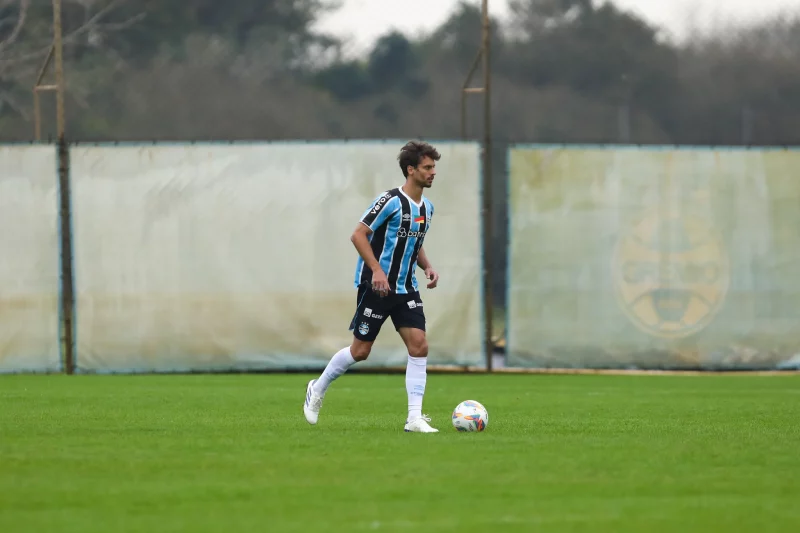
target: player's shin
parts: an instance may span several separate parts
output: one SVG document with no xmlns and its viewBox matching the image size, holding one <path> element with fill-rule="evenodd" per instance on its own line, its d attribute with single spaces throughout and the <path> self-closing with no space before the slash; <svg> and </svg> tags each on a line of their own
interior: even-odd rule
<svg viewBox="0 0 800 533">
<path fill-rule="evenodd" d="M 409 422 L 422 416 L 422 404 L 426 386 L 427 368 L 427 357 L 413 357 L 409 355 L 406 372 L 406 386 L 408 398 L 408 420 Z"/>
<path fill-rule="evenodd" d="M 320 396 L 324 395 L 331 383 L 345 373 L 356 362 L 351 353 L 349 345 L 336 353 L 331 359 L 319 378 L 314 385 L 314 392 Z"/>
</svg>

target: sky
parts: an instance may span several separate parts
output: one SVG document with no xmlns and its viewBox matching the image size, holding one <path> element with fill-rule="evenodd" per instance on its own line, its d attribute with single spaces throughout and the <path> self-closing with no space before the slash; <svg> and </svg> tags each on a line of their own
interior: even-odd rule
<svg viewBox="0 0 800 533">
<path fill-rule="evenodd" d="M 448 18 L 460 0 L 342 0 L 343 6 L 337 12 L 324 18 L 316 27 L 342 37 L 351 42 L 351 47 L 367 51 L 376 38 L 392 29 L 397 29 L 411 36 L 434 28 Z M 800 13 L 800 0 L 608 0 L 625 10 L 634 12 L 642 18 L 663 28 L 677 38 L 683 37 L 691 30 L 686 19 L 691 16 L 703 26 L 710 23 L 745 21 L 755 21 L 790 8 Z M 503 19 L 508 15 L 507 0 L 489 0 L 489 10 L 493 16 Z M 480 6 L 482 0 L 466 0 Z"/>
</svg>

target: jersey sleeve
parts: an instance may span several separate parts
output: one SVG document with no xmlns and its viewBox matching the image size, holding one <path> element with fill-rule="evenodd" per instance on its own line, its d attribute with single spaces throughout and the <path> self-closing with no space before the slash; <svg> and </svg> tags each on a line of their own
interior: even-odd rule
<svg viewBox="0 0 800 533">
<path fill-rule="evenodd" d="M 372 205 L 363 213 L 360 222 L 369 227 L 374 233 L 381 225 L 385 223 L 388 219 L 398 208 L 399 198 L 387 193 L 376 198 Z"/>
</svg>

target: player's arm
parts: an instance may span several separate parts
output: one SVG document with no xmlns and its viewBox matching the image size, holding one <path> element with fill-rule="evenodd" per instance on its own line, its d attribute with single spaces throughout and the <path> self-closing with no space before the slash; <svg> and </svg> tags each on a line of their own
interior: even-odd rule
<svg viewBox="0 0 800 533">
<path fill-rule="evenodd" d="M 438 273 L 434 270 L 426 254 L 423 245 L 418 252 L 417 261 L 418 266 L 424 270 L 426 278 L 430 280 L 427 286 L 430 289 L 437 287 L 439 277 Z"/>
<path fill-rule="evenodd" d="M 426 270 L 432 266 L 426 254 L 423 246 L 419 249 L 417 260 L 418 265 L 421 269 Z"/>
<path fill-rule="evenodd" d="M 381 296 L 388 295 L 389 291 L 388 277 L 383 271 L 372 250 L 369 235 L 383 225 L 398 207 L 399 199 L 385 195 L 375 200 L 373 204 L 362 216 L 356 228 L 351 236 L 351 241 L 364 261 L 366 267 L 372 269 L 372 289 Z"/>
<path fill-rule="evenodd" d="M 351 236 L 351 241 L 364 261 L 366 267 L 372 269 L 372 290 L 381 297 L 389 295 L 389 288 L 388 277 L 383 271 L 379 263 L 372 250 L 368 237 L 372 232 L 372 228 L 360 221 Z"/>
<path fill-rule="evenodd" d="M 352 234 L 350 239 L 353 244 L 365 263 L 365 266 L 371 269 L 375 273 L 382 270 L 379 262 L 375 256 L 372 249 L 368 236 L 373 233 L 372 228 L 360 221 Z"/>
</svg>

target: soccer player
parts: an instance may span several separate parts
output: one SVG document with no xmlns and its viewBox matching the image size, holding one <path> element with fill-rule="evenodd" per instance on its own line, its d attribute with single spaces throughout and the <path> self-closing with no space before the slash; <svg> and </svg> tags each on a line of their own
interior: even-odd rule
<svg viewBox="0 0 800 533">
<path fill-rule="evenodd" d="M 434 206 L 423 194 L 423 190 L 433 185 L 436 163 L 440 158 L 438 151 L 427 143 L 410 141 L 402 148 L 398 157 L 400 168 L 406 180 L 402 186 L 383 192 L 363 214 L 350 239 L 358 253 L 354 282 L 357 289 L 356 309 L 350 325 L 353 336 L 352 344 L 334 355 L 320 376 L 308 382 L 303 413 L 310 424 L 316 424 L 324 397 L 330 385 L 356 363 L 366 360 L 384 322 L 389 318 L 405 344 L 408 354 L 405 380 L 408 399 L 408 414 L 404 428 L 406 432 L 435 433 L 439 431 L 429 425 L 430 418 L 421 413 L 425 390 L 428 347 L 426 336 L 426 322 L 415 272 L 417 266 L 423 269 L 429 290 L 437 286 L 439 275 L 432 267 L 423 247 L 424 238 L 430 227 Z"/>
</svg>

